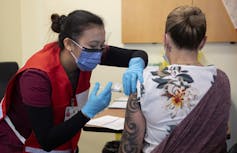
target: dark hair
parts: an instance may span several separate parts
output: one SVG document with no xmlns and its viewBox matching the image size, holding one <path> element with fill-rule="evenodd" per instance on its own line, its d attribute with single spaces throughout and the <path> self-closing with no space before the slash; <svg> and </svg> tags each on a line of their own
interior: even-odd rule
<svg viewBox="0 0 237 153">
<path fill-rule="evenodd" d="M 199 45 L 205 36 L 206 32 L 206 21 L 204 13 L 198 8 L 197 7 L 187 6 L 181 6 L 176 8 L 171 12 L 170 12 L 167 18 L 166 23 L 165 32 L 169 34 L 177 47 L 182 48 L 194 50 L 194 49 L 198 49 Z"/>
<path fill-rule="evenodd" d="M 51 28 L 54 32 L 59 33 L 58 42 L 61 49 L 65 48 L 64 47 L 63 40 L 67 37 L 72 39 L 75 40 L 83 33 L 83 31 L 95 25 L 104 26 L 103 20 L 98 16 L 90 12 L 83 10 L 76 10 L 72 12 L 67 16 L 63 15 L 59 16 L 58 14 L 52 14 L 51 17 L 52 25 L 51 23 Z"/>
</svg>

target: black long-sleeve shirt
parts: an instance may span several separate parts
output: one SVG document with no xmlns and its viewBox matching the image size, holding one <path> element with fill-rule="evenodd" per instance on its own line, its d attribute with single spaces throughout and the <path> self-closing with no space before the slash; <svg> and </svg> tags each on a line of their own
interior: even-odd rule
<svg viewBox="0 0 237 153">
<path fill-rule="evenodd" d="M 136 50 L 121 48 L 113 46 L 108 46 L 104 53 L 103 54 L 102 58 L 101 65 L 115 66 L 122 67 L 128 67 L 129 60 L 132 58 L 136 57 L 140 57 L 144 60 L 145 66 L 148 64 L 148 56 L 146 52 L 141 50 Z"/>
</svg>

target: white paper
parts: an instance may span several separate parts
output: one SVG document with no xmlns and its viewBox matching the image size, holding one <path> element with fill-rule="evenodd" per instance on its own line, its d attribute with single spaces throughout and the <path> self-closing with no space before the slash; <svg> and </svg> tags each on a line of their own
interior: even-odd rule
<svg viewBox="0 0 237 153">
<path fill-rule="evenodd" d="M 90 120 L 87 124 L 88 125 L 93 125 L 101 127 L 103 127 L 116 130 L 123 130 L 124 126 L 124 118 L 113 116 L 107 115 L 105 116 L 104 116 Z"/>
<path fill-rule="evenodd" d="M 128 101 L 128 97 L 127 96 L 124 96 L 117 98 L 112 101 L 117 102 L 115 101 L 123 102 L 127 102 Z"/>
<path fill-rule="evenodd" d="M 119 108 L 117 109 L 121 108 L 119 109 L 125 109 L 127 105 L 127 102 L 125 102 L 121 101 L 123 102 L 117 101 L 116 102 L 112 102 L 109 106 L 109 108 Z"/>
<path fill-rule="evenodd" d="M 109 106 L 109 108 L 118 108 L 125 109 L 127 105 L 128 97 L 127 96 L 123 96 L 118 98 L 117 98 L 113 100 L 113 101 Z"/>
</svg>

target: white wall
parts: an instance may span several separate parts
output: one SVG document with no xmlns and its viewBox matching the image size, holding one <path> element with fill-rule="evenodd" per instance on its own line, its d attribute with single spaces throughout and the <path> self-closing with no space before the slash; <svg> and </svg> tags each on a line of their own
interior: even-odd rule
<svg viewBox="0 0 237 153">
<path fill-rule="evenodd" d="M 0 6 L 0 14 L 1 20 L 0 31 L 2 35 L 0 39 L 0 60 L 15 60 L 19 61 L 23 64 L 29 57 L 43 46 L 47 42 L 58 39 L 56 35 L 51 31 L 50 26 L 51 23 L 50 18 L 51 13 L 67 14 L 76 9 L 85 9 L 102 16 L 105 22 L 105 27 L 108 35 L 110 35 L 108 41 L 109 44 L 121 47 L 138 48 L 146 50 L 149 56 L 150 63 L 155 63 L 161 60 L 161 56 L 162 44 L 137 44 L 123 45 L 121 42 L 121 0 L 102 0 L 98 1 L 92 0 L 47 0 L 3 0 L 4 4 Z M 210 64 L 214 64 L 226 72 L 230 79 L 232 91 L 231 125 L 231 140 L 227 141 L 230 145 L 237 141 L 237 123 L 234 119 L 237 115 L 237 83 L 236 79 L 237 75 L 235 68 L 237 57 L 237 44 L 221 43 L 212 43 L 205 46 L 203 50 L 207 61 Z M 99 65 L 93 73 L 91 83 L 98 81 L 104 85 L 108 81 L 121 82 L 121 76 L 125 69 L 100 66 Z M 8 50 L 15 54 L 10 55 L 4 51 Z M 8 8 L 12 8 L 9 12 Z M 10 15 L 10 11 L 14 14 Z"/>
</svg>

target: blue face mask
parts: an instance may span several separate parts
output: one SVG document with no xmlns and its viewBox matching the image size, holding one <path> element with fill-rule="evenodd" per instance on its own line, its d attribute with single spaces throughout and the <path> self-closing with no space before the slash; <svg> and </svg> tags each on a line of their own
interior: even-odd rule
<svg viewBox="0 0 237 153">
<path fill-rule="evenodd" d="M 72 53 L 74 52 L 70 52 L 74 58 L 78 68 L 82 70 L 83 71 L 90 71 L 94 69 L 97 65 L 98 64 L 100 63 L 101 59 L 102 53 L 101 51 L 95 52 L 89 52 L 82 50 L 82 51 L 79 57 L 78 58 Z"/>
<path fill-rule="evenodd" d="M 72 51 L 70 52 L 73 57 L 74 58 L 78 68 L 83 71 L 91 71 L 101 62 L 102 50 L 103 49 L 88 49 L 84 47 L 82 47 L 77 43 L 74 41 L 73 41 L 76 45 L 82 49 L 82 50 L 79 57 L 77 58 Z"/>
</svg>

